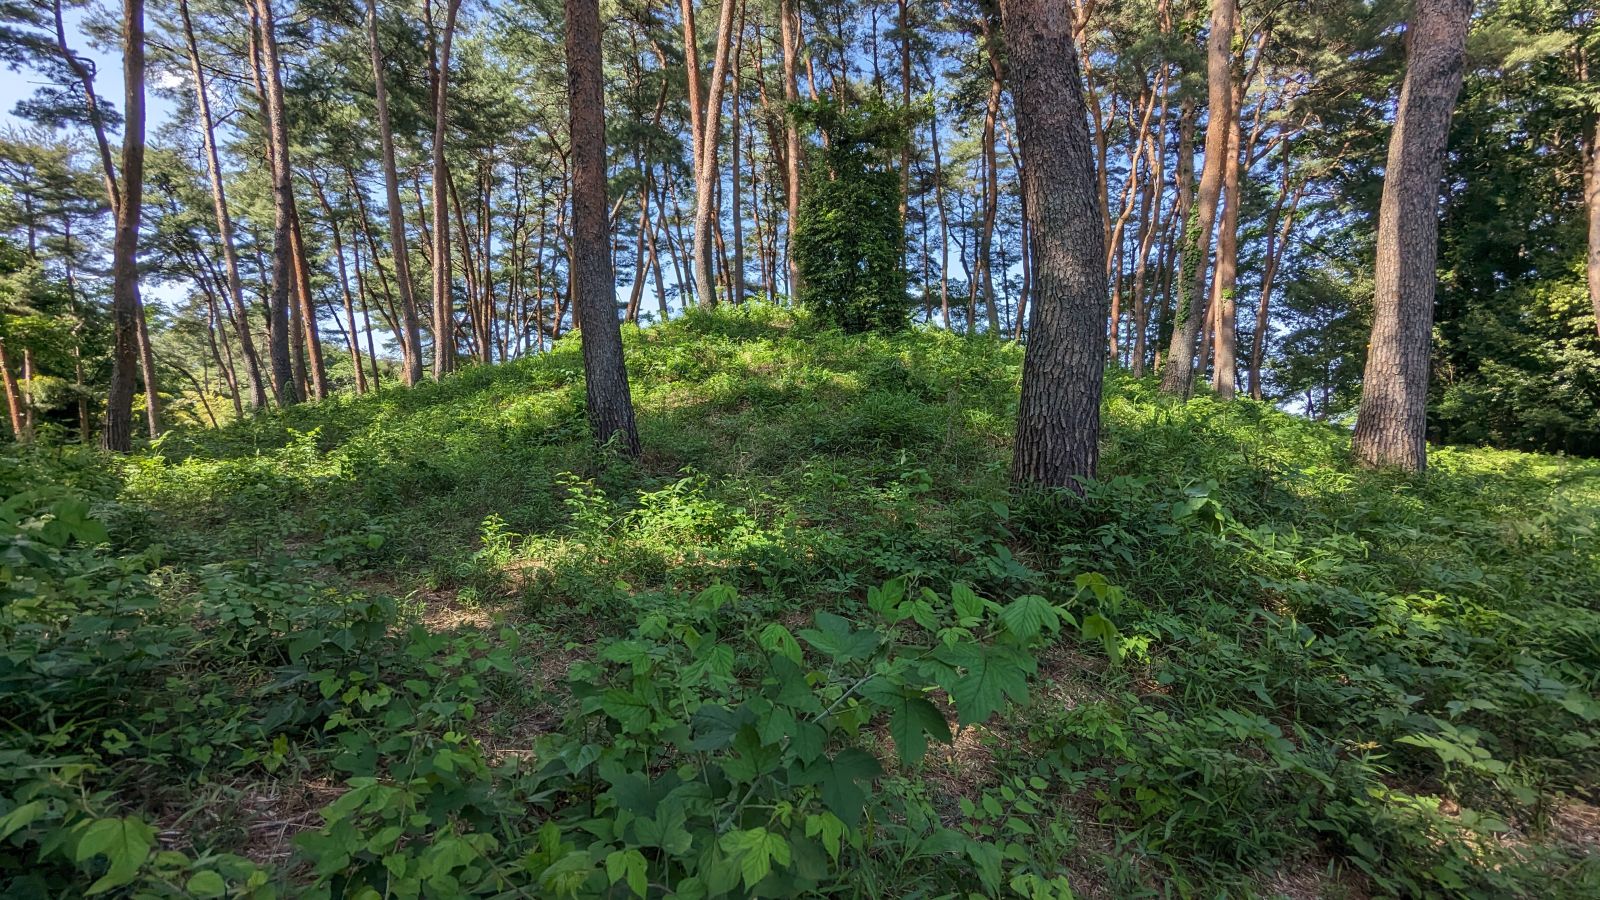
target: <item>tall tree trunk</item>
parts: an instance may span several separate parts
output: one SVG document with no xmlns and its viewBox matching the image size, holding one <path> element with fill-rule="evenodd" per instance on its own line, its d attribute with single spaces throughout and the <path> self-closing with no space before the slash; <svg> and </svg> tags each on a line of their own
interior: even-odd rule
<svg viewBox="0 0 1600 900">
<path fill-rule="evenodd" d="M 598 0 L 565 0 L 567 20 L 566 49 L 572 146 L 573 298 L 581 307 L 582 341 L 589 422 L 596 441 L 634 457 L 640 451 L 615 304 L 615 287 L 611 261 L 606 193 L 606 152 L 601 38 Z"/>
<path fill-rule="evenodd" d="M 214 210 L 227 280 L 228 296 L 232 299 L 231 322 L 240 346 L 249 385 L 251 406 L 257 410 L 267 406 L 266 386 L 248 320 L 248 309 L 244 296 L 232 221 L 226 197 L 204 69 L 201 65 L 187 0 L 180 0 L 179 8 L 195 91 Z"/>
<path fill-rule="evenodd" d="M 122 25 L 125 95 L 120 202 L 116 205 L 113 250 L 113 291 L 112 314 L 113 338 L 112 367 L 103 440 L 106 449 L 122 452 L 131 451 L 131 410 L 142 313 L 137 256 L 142 205 L 145 126 L 145 53 L 144 0 L 124 0 Z M 153 384 L 147 384 L 147 391 L 153 392 Z"/>
<path fill-rule="evenodd" d="M 908 117 L 911 113 L 913 80 L 910 19 L 909 10 L 910 0 L 897 0 L 897 25 L 900 47 L 901 100 L 903 113 Z M 913 132 L 908 129 L 901 147 L 900 160 L 901 173 L 900 218 L 902 230 L 908 227 L 912 139 Z M 907 241 L 902 256 L 902 267 L 909 271 L 910 246 Z"/>
<path fill-rule="evenodd" d="M 1070 12 L 1066 0 L 1000 0 L 1023 169 L 1022 184 L 1034 222 L 1035 301 L 1023 374 L 1012 473 L 1014 481 L 1083 491 L 1081 480 L 1093 478 L 1097 467 L 1101 393 L 1106 352 L 1107 281 L 1104 263 L 1104 238 L 1095 183 L 1094 161 Z"/>
<path fill-rule="evenodd" d="M 23 404 L 18 384 L 11 370 L 10 363 L 3 338 L 0 338 L 0 381 L 3 381 L 3 385 L 13 440 L 19 443 L 27 443 L 31 437 L 24 428 Z"/>
<path fill-rule="evenodd" d="M 1594 313 L 1596 329 L 1600 334 L 1600 117 L 1597 116 L 1585 149 L 1585 202 L 1587 214 L 1588 231 L 1586 268 L 1588 289 Z"/>
<path fill-rule="evenodd" d="M 785 252 L 791 303 L 800 290 L 800 275 L 793 253 L 793 235 L 798 216 L 800 188 L 801 147 L 798 128 L 791 115 L 786 114 L 784 128 L 787 226 Z M 798 53 L 798 12 L 795 0 L 780 0 L 780 39 L 782 46 L 782 69 L 783 91 L 785 102 L 792 105 L 798 101 L 798 89 L 796 60 Z"/>
<path fill-rule="evenodd" d="M 300 323 L 304 331 L 304 345 L 307 358 L 305 369 L 309 381 L 310 397 L 319 400 L 326 399 L 329 392 L 325 365 L 321 346 L 316 305 L 311 286 L 309 261 L 305 246 L 296 202 L 291 192 L 290 211 L 291 215 L 290 230 L 292 259 L 294 267 L 295 293 L 299 303 Z"/>
<path fill-rule="evenodd" d="M 1363 380 L 1363 391 L 1352 445 L 1357 459 L 1369 466 L 1391 466 L 1418 473 L 1426 467 L 1426 408 L 1437 257 L 1438 200 L 1450 120 L 1464 75 L 1464 49 L 1472 8 L 1471 0 L 1418 0 L 1406 40 L 1407 62 L 1391 138 L 1379 214 L 1373 328 Z"/>
<path fill-rule="evenodd" d="M 445 155 L 448 120 L 448 87 L 451 46 L 461 0 L 446 0 L 446 18 L 442 32 L 435 41 L 430 3 L 428 10 L 430 42 L 433 91 L 433 139 L 431 151 L 433 223 L 432 296 L 435 343 L 433 372 L 436 379 L 455 369 L 455 341 L 453 316 L 451 252 L 449 242 L 448 172 Z"/>
<path fill-rule="evenodd" d="M 1178 296 L 1171 341 L 1161 383 L 1162 391 L 1187 398 L 1193 389 L 1195 344 L 1205 320 L 1207 310 L 1208 258 L 1225 168 L 1233 92 L 1232 87 L 1231 44 L 1236 28 L 1237 0 L 1213 0 L 1207 45 L 1209 113 L 1205 139 L 1204 162 L 1192 227 L 1187 227 L 1180 253 L 1180 265 L 1189 268 L 1187 283 L 1181 276 L 1178 280 Z"/>
<path fill-rule="evenodd" d="M 940 250 L 939 255 L 941 309 L 943 326 L 948 332 L 952 327 L 950 306 L 948 252 L 950 243 L 948 213 L 943 184 L 944 178 L 940 146 L 939 119 L 935 109 L 930 122 L 930 137 L 933 161 L 933 181 L 935 200 L 940 226 Z"/>
<path fill-rule="evenodd" d="M 294 275 L 293 267 L 290 169 L 286 157 L 287 131 L 281 91 L 278 87 L 273 14 L 270 0 L 253 0 L 254 45 L 251 57 L 266 114 L 267 149 L 271 174 L 274 217 L 269 339 L 275 392 L 285 406 L 302 400 L 294 371 L 291 353 L 291 329 L 290 300 Z"/>
<path fill-rule="evenodd" d="M 715 307 L 717 300 L 714 273 L 715 244 L 719 222 L 716 194 L 718 171 L 717 167 L 721 109 L 727 73 L 737 0 L 723 0 L 719 20 L 712 74 L 702 115 L 696 178 L 694 245 L 694 274 L 701 307 Z"/>
<path fill-rule="evenodd" d="M 1236 292 L 1238 257 L 1240 209 L 1242 203 L 1240 182 L 1241 172 L 1240 157 L 1242 133 L 1239 112 L 1243 91 L 1236 89 L 1230 111 L 1228 154 L 1225 162 L 1224 189 L 1226 200 L 1221 219 L 1212 300 L 1215 311 L 1215 364 L 1213 386 L 1219 398 L 1226 400 L 1235 397 L 1237 385 L 1236 333 L 1237 326 Z"/>
<path fill-rule="evenodd" d="M 383 58 L 378 38 L 376 0 L 366 0 L 369 50 L 374 78 L 375 102 L 378 121 L 387 200 L 391 246 L 403 331 L 399 336 L 404 358 L 406 385 L 414 385 L 422 379 L 420 335 L 404 228 L 404 212 L 400 201 L 399 180 L 388 102 Z"/>
<path fill-rule="evenodd" d="M 1000 328 L 991 263 L 993 236 L 997 221 L 999 194 L 997 164 L 997 123 L 1003 83 L 1003 73 L 992 24 L 987 13 L 980 13 L 979 20 L 991 76 L 984 114 L 981 141 L 983 173 L 983 202 L 982 223 L 977 248 L 976 266 L 981 278 L 981 285 L 990 333 L 998 336 Z"/>
<path fill-rule="evenodd" d="M 731 301 L 737 305 L 745 300 L 745 259 L 743 233 L 742 190 L 740 135 L 741 76 L 742 66 L 739 62 L 743 48 L 746 8 L 741 2 L 737 35 L 734 40 L 732 82 L 732 97 L 730 117 L 730 201 L 732 232 Z"/>
</svg>

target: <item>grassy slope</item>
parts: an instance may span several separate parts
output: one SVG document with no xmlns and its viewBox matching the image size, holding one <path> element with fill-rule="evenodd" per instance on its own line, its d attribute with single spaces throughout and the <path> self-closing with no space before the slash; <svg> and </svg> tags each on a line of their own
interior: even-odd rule
<svg viewBox="0 0 1600 900">
<path fill-rule="evenodd" d="M 495 759 L 516 755 L 557 726 L 569 705 L 561 681 L 571 662 L 718 581 L 740 592 L 735 618 L 799 628 L 819 610 L 862 620 L 866 588 L 906 575 L 911 585 L 945 590 L 956 581 L 996 600 L 1039 593 L 1080 616 L 1102 611 L 1119 629 L 1106 641 L 1081 641 L 1074 633 L 1045 650 L 1031 699 L 894 776 L 948 823 L 980 819 L 985 796 L 1036 778 L 1048 802 L 1013 835 L 1038 870 L 1066 871 L 1079 892 L 1121 896 L 1141 890 L 1353 895 L 1547 893 L 1558 876 L 1579 896 L 1599 883 L 1584 817 L 1592 817 L 1600 736 L 1600 466 L 1590 462 L 1481 450 L 1440 449 L 1425 480 L 1353 472 L 1339 429 L 1292 419 L 1255 403 L 1160 402 L 1146 383 L 1115 382 L 1109 392 L 1103 479 L 1082 503 L 1012 494 L 1005 485 L 1020 350 L 941 333 L 851 339 L 795 323 L 785 313 L 747 309 L 694 318 L 627 337 L 645 457 L 638 465 L 617 463 L 587 449 L 576 343 L 534 360 L 469 370 L 443 383 L 332 401 L 220 430 L 171 435 L 108 482 L 92 468 L 56 476 L 118 499 L 101 503 L 115 542 L 126 553 L 162 544 L 165 568 L 156 571 L 166 597 L 216 594 L 217 571 L 270 572 L 240 579 L 318 587 L 332 598 L 389 594 L 430 629 L 478 641 L 465 654 L 512 653 L 518 677 L 494 684 L 462 724 Z M 296 731 L 292 745 L 209 764 L 163 763 L 117 784 L 121 801 L 175 826 L 178 845 L 248 851 L 259 838 L 246 823 L 254 815 L 293 831 L 318 821 L 307 813 L 342 790 L 337 738 L 319 730 Z M 973 887 L 975 875 L 960 866 L 875 852 L 854 863 L 853 887 L 877 895 Z M 1121 592 L 1087 602 L 1076 576 L 1098 572 Z"/>
</svg>

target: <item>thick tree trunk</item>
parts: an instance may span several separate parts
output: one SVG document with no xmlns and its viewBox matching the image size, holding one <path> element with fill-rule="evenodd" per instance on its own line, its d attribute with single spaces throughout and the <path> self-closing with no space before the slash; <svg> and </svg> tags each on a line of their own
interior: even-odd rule
<svg viewBox="0 0 1600 900">
<path fill-rule="evenodd" d="M 422 379 L 420 335 L 404 228 L 404 215 L 399 192 L 399 182 L 382 55 L 378 38 L 376 0 L 367 0 L 367 23 L 369 50 L 374 77 L 375 103 L 378 121 L 387 200 L 391 247 L 403 332 L 398 335 L 402 348 L 407 386 L 414 385 Z"/>
<path fill-rule="evenodd" d="M 568 75 L 572 169 L 573 269 L 571 276 L 573 298 L 580 306 L 588 415 L 594 437 L 601 445 L 610 445 L 632 457 L 640 452 L 617 315 L 614 279 L 611 261 L 606 192 L 606 156 L 603 78 L 598 0 L 565 0 L 567 20 L 566 51 Z"/>
<path fill-rule="evenodd" d="M 231 324 L 239 342 L 249 384 L 251 406 L 257 410 L 267 406 L 266 385 L 250 328 L 240 273 L 232 219 L 226 197 L 204 69 L 201 65 L 187 0 L 180 0 L 179 7 L 195 91 L 214 210 L 227 280 L 228 296 L 232 299 Z"/>
<path fill-rule="evenodd" d="M 434 28 L 429 19 L 430 45 L 437 44 L 431 60 L 433 79 L 433 136 L 431 149 L 433 224 L 432 298 L 435 339 L 433 374 L 436 379 L 455 369 L 455 341 L 453 313 L 451 254 L 449 240 L 448 172 L 445 155 L 448 121 L 448 87 L 451 46 L 461 0 L 447 0 L 446 17 L 442 32 L 435 43 L 432 37 Z"/>
<path fill-rule="evenodd" d="M 137 256 L 142 205 L 145 125 L 145 55 L 144 0 L 124 0 L 122 25 L 126 97 L 124 113 L 122 161 L 119 202 L 116 206 L 113 251 L 113 290 L 112 313 L 113 341 L 111 381 L 108 392 L 104 446 L 111 451 L 127 452 L 132 449 L 131 426 L 135 371 L 139 363 L 139 334 L 142 317 Z M 146 390 L 153 392 L 153 383 Z"/>
<path fill-rule="evenodd" d="M 1035 299 L 1023 375 L 1012 474 L 1014 481 L 1082 490 L 1082 480 L 1093 478 L 1097 467 L 1101 392 L 1106 351 L 1107 281 L 1104 263 L 1104 238 L 1095 183 L 1094 162 L 1070 11 L 1066 0 L 1000 0 L 1023 167 L 1022 184 L 1034 222 L 1033 241 Z"/>
<path fill-rule="evenodd" d="M 699 303 L 703 307 L 714 307 L 717 302 L 716 287 L 713 272 L 719 216 L 716 197 L 721 107 L 729 60 L 736 0 L 723 0 L 720 12 L 712 74 L 700 121 L 699 157 L 696 161 L 696 184 L 694 238 L 694 274 Z M 686 39 L 691 37 L 689 24 L 686 20 Z"/>
<path fill-rule="evenodd" d="M 1407 62 L 1391 138 L 1379 214 L 1373 328 L 1363 380 L 1363 392 L 1353 439 L 1354 455 L 1364 464 L 1420 472 L 1426 467 L 1426 407 L 1437 260 L 1438 198 L 1451 116 L 1464 75 L 1464 49 L 1472 8 L 1471 0 L 1419 0 L 1406 39 Z"/>
<path fill-rule="evenodd" d="M 1171 341 L 1161 383 L 1163 392 L 1188 398 L 1193 388 L 1195 345 L 1207 313 L 1208 255 L 1224 175 L 1233 92 L 1232 87 L 1231 44 L 1236 28 L 1237 0 L 1214 0 L 1207 43 L 1209 113 L 1205 139 L 1204 162 L 1193 223 L 1181 241 L 1180 266 L 1188 266 L 1188 281 L 1178 278 L 1178 295 Z"/>
</svg>

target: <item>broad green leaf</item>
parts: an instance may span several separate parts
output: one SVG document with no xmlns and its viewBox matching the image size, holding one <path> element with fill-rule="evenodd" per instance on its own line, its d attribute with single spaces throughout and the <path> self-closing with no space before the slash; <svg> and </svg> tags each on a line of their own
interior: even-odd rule
<svg viewBox="0 0 1600 900">
<path fill-rule="evenodd" d="M 956 613 L 963 624 L 980 619 L 984 611 L 985 603 L 966 583 L 954 583 L 951 590 L 951 597 Z"/>
<path fill-rule="evenodd" d="M 763 649 L 788 659 L 798 665 L 802 660 L 802 651 L 794 636 L 786 626 L 777 622 L 771 622 L 762 630 L 758 638 L 758 643 Z"/>
<path fill-rule="evenodd" d="M 847 829 L 842 821 L 832 813 L 825 810 L 821 814 L 807 815 L 805 830 L 807 837 L 820 837 L 825 848 L 836 864 L 838 862 L 841 846 L 841 838 Z"/>
<path fill-rule="evenodd" d="M 927 748 L 927 737 L 932 736 L 943 744 L 952 741 L 948 723 L 936 707 L 918 692 L 894 684 L 886 678 L 878 677 L 863 686 L 862 693 L 890 713 L 889 730 L 900 759 L 906 766 L 915 766 L 925 755 Z"/>
<path fill-rule="evenodd" d="M 853 827 L 860 819 L 866 800 L 866 793 L 857 781 L 870 781 L 882 774 L 882 769 L 876 758 L 857 748 L 847 748 L 832 758 L 824 757 L 804 768 L 795 779 L 795 783 L 803 785 L 818 785 L 825 806 L 847 824 Z"/>
<path fill-rule="evenodd" d="M 207 870 L 199 872 L 190 877 L 185 886 L 185 891 L 192 896 L 202 898 L 220 897 L 226 894 L 227 890 L 226 883 L 219 873 Z"/>
<path fill-rule="evenodd" d="M 983 647 L 972 644 L 960 644 L 953 647 L 941 648 L 937 655 L 946 663 L 966 669 L 953 682 L 950 692 L 960 714 L 959 724 L 966 725 L 985 721 L 1004 706 L 1007 698 L 1018 703 L 1027 697 L 1027 676 L 1032 671 L 1032 660 L 1014 649 L 1003 647 Z"/>
<path fill-rule="evenodd" d="M 843 618 L 831 613 L 823 612 L 815 616 L 817 628 L 802 630 L 800 636 L 818 650 L 840 662 L 864 658 L 872 653 L 880 641 L 878 633 L 866 630 L 856 630 Z"/>
<path fill-rule="evenodd" d="M 613 851 L 606 856 L 605 865 L 608 880 L 613 884 L 625 882 L 638 897 L 646 897 L 648 885 L 647 874 L 647 860 L 636 847 Z"/>
<path fill-rule="evenodd" d="M 83 862 L 97 855 L 105 855 L 109 864 L 106 874 L 89 887 L 88 893 L 93 894 L 131 883 L 147 858 L 154 843 L 155 833 L 151 826 L 136 818 L 98 819 L 86 829 L 79 840 L 75 855 L 75 861 Z"/>
<path fill-rule="evenodd" d="M 1020 639 L 1026 641 L 1038 636 L 1044 629 L 1055 633 L 1060 627 L 1060 617 L 1055 607 L 1043 597 L 1036 595 L 1025 595 L 1014 600 L 1000 611 L 999 616 L 1002 622 L 1011 633 Z"/>
<path fill-rule="evenodd" d="M 1114 664 L 1120 662 L 1120 655 L 1121 649 L 1118 631 L 1114 623 L 1099 613 L 1094 613 L 1084 618 L 1081 627 L 1081 632 L 1086 639 L 1099 639 Z"/>
<path fill-rule="evenodd" d="M 28 825 L 39 818 L 46 810 L 46 803 L 41 800 L 34 800 L 19 806 L 0 818 L 0 840 L 4 839 L 19 829 Z"/>
<path fill-rule="evenodd" d="M 721 843 L 723 850 L 737 861 L 742 879 L 747 889 L 751 889 L 771 872 L 773 863 L 786 867 L 791 863 L 791 849 L 787 840 L 781 835 L 773 833 L 762 827 L 730 832 L 723 837 Z"/>
<path fill-rule="evenodd" d="M 618 721 L 625 733 L 639 733 L 647 728 L 651 719 L 651 707 L 646 700 L 631 692 L 613 688 L 605 691 L 602 697 L 600 706 L 605 713 Z"/>
</svg>

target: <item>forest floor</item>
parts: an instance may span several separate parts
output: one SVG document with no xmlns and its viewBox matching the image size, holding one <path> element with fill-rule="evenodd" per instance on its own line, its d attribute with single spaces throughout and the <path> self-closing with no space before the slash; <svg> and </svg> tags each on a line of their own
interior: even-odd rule
<svg viewBox="0 0 1600 900">
<path fill-rule="evenodd" d="M 1082 500 L 1011 491 L 1006 477 L 1021 350 L 935 331 L 849 338 L 774 309 L 747 306 L 625 334 L 645 457 L 627 463 L 588 446 L 577 342 L 531 360 L 468 369 L 443 381 L 291 409 L 217 430 L 177 432 L 123 461 L 59 446 L 0 458 L 0 895 L 12 897 L 106 891 L 158 896 L 1268 896 L 1600 897 L 1600 462 L 1477 449 L 1437 448 L 1422 479 L 1354 470 L 1346 432 L 1247 401 L 1163 401 L 1146 381 L 1110 379 L 1102 478 Z"/>
</svg>

